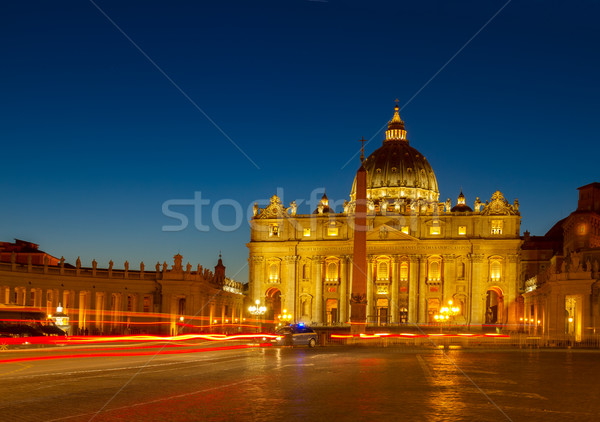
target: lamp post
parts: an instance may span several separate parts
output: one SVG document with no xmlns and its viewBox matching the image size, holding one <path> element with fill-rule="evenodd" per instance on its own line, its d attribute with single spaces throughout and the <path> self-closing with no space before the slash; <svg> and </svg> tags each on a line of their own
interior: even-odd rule
<svg viewBox="0 0 600 422">
<path fill-rule="evenodd" d="M 250 313 L 251 314 L 255 316 L 259 319 L 259 328 L 261 332 L 262 330 L 262 317 L 266 312 L 266 306 L 262 305 L 261 307 L 260 302 L 258 298 L 255 302 L 255 305 L 250 306 L 248 309 Z"/>
<path fill-rule="evenodd" d="M 280 327 L 282 324 L 289 325 L 292 319 L 292 317 L 291 313 L 287 313 L 287 311 L 288 310 L 284 309 L 282 314 L 281 314 L 278 316 L 279 322 Z"/>
<path fill-rule="evenodd" d="M 454 317 L 460 313 L 460 307 L 456 306 L 452 306 L 454 301 L 448 300 L 448 305 L 441 308 L 438 314 L 434 315 L 435 320 L 440 323 L 440 334 L 442 331 L 443 323 L 447 321 L 450 328 L 451 321 Z"/>
</svg>

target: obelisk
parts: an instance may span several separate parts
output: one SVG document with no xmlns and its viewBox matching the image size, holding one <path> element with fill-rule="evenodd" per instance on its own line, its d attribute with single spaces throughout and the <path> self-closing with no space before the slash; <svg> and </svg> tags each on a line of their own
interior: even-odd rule
<svg viewBox="0 0 600 422">
<path fill-rule="evenodd" d="M 351 333 L 356 334 L 365 333 L 367 320 L 366 312 L 367 308 L 367 245 L 366 241 L 367 229 L 367 206 L 366 179 L 367 173 L 364 167 L 364 144 L 365 140 L 361 138 L 361 165 L 356 174 L 356 188 L 354 222 L 354 243 L 352 263 L 352 292 L 350 300 L 351 308 Z"/>
</svg>

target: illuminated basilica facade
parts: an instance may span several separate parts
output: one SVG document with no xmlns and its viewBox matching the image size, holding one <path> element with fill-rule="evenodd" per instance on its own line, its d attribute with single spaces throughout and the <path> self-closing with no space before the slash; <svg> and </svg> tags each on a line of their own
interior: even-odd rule
<svg viewBox="0 0 600 422">
<path fill-rule="evenodd" d="M 367 241 L 367 321 L 371 324 L 429 323 L 450 300 L 461 308 L 455 322 L 465 324 L 517 324 L 522 311 L 519 282 L 520 218 L 518 200 L 510 204 L 498 190 L 484 203 L 477 197 L 471 209 L 461 191 L 456 204 L 449 200 L 440 203 L 437 180 L 432 167 L 423 155 L 409 144 L 397 105 L 382 145 L 363 161 L 367 174 L 368 224 Z M 314 324 L 343 324 L 349 321 L 352 272 L 355 183 L 340 213 L 330 208 L 325 194 L 313 214 L 297 215 L 295 202 L 286 208 L 277 196 L 272 197 L 269 205 L 262 209 L 255 205 L 249 248 L 249 299 L 266 303 L 270 318 L 274 318 L 285 309 L 293 315 L 294 320 Z"/>
</svg>

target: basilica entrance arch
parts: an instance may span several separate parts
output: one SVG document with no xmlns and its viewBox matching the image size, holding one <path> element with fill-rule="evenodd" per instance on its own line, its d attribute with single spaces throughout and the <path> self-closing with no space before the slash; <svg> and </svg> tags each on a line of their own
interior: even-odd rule
<svg viewBox="0 0 600 422">
<path fill-rule="evenodd" d="M 387 325 L 388 321 L 389 307 L 389 302 L 387 298 L 378 298 L 377 301 L 376 305 L 377 309 L 377 324 L 380 325 Z"/>
<path fill-rule="evenodd" d="M 278 316 L 282 314 L 281 297 L 281 291 L 276 288 L 269 288 L 265 294 L 265 304 L 267 309 L 265 317 L 267 321 L 276 322 L 275 320 Z"/>
<path fill-rule="evenodd" d="M 488 289 L 486 296 L 485 321 L 486 324 L 502 324 L 504 321 L 504 297 L 502 290 L 498 287 L 492 287 Z"/>
<path fill-rule="evenodd" d="M 327 324 L 334 324 L 338 322 L 338 300 L 336 299 L 327 299 L 326 302 L 326 320 Z"/>
</svg>

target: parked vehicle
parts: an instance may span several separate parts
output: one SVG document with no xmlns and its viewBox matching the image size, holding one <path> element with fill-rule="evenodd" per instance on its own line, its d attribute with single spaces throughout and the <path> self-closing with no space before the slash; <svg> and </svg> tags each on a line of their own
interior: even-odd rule
<svg viewBox="0 0 600 422">
<path fill-rule="evenodd" d="M 277 337 L 271 341 L 275 342 L 278 345 L 283 345 L 292 346 L 305 345 L 309 347 L 315 347 L 318 341 L 318 334 L 312 329 L 302 324 L 294 324 L 292 325 L 286 326 L 279 328 L 276 332 Z"/>
<path fill-rule="evenodd" d="M 0 305 L 0 337 L 24 337 L 47 336 L 66 336 L 65 332 L 56 326 L 52 320 L 48 319 L 47 315 L 41 309 L 12 305 Z"/>
</svg>

